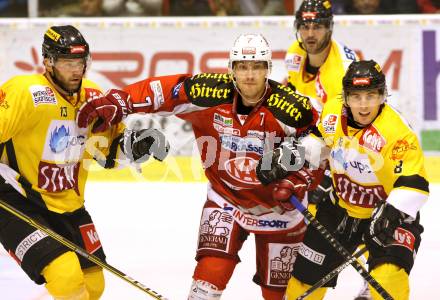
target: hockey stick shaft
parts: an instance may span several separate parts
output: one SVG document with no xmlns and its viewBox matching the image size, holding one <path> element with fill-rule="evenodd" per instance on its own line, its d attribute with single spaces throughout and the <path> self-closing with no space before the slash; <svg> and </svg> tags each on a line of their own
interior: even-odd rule
<svg viewBox="0 0 440 300">
<path fill-rule="evenodd" d="M 73 251 L 78 254 L 106 270 L 112 273 L 116 276 L 120 278 L 141 290 L 149 295 L 154 298 L 160 300 L 167 300 L 163 296 L 154 291 L 115 268 L 108 264 L 104 262 L 94 255 L 89 253 L 84 249 L 80 247 L 43 225 L 34 220 L 30 217 L 0 199 L 0 207 L 35 228 L 45 233 L 52 238 Z"/>
<path fill-rule="evenodd" d="M 330 244 L 337 252 L 347 260 L 351 259 L 351 255 L 339 241 L 335 239 L 329 231 L 321 224 L 316 219 L 298 199 L 294 195 L 290 199 L 291 203 L 298 209 L 309 222 Z M 369 273 L 356 259 L 351 264 L 357 271 L 384 299 L 389 300 L 394 300 L 391 296 Z"/>
<path fill-rule="evenodd" d="M 340 265 L 334 269 L 321 279 L 312 286 L 305 292 L 299 297 L 298 296 L 297 300 L 301 300 L 305 298 L 310 295 L 310 294 L 316 290 L 321 287 L 329 281 L 336 276 L 344 269 L 351 264 L 360 257 L 366 252 L 369 250 L 365 247 L 362 248 L 362 249 L 358 251 L 349 259 L 345 261 Z"/>
</svg>

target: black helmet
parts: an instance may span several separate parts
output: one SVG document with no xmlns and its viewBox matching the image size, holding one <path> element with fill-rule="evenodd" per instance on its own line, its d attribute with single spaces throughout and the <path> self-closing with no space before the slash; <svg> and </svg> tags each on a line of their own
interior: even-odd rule
<svg viewBox="0 0 440 300">
<path fill-rule="evenodd" d="M 44 35 L 44 40 L 42 46 L 42 52 L 44 58 L 48 58 L 52 57 L 56 59 L 57 58 L 88 58 L 90 53 L 88 44 L 80 32 L 74 27 L 70 25 L 63 26 L 53 26 L 48 29 Z"/>
<path fill-rule="evenodd" d="M 302 25 L 307 22 L 313 22 L 323 24 L 328 27 L 331 27 L 333 20 L 333 16 L 331 8 L 331 4 L 329 0 L 304 0 L 295 15 L 295 27 L 298 29 L 300 25 Z"/>
<path fill-rule="evenodd" d="M 343 79 L 343 87 L 344 93 L 355 90 L 360 90 L 379 89 L 380 93 L 383 94 L 385 93 L 386 85 L 385 76 L 379 64 L 372 60 L 367 61 L 363 60 L 361 61 L 355 61 L 350 64 Z"/>
</svg>

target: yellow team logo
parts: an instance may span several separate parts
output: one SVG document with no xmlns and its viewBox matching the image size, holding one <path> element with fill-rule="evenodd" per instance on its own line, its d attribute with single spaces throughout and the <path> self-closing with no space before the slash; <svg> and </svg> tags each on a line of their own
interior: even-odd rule
<svg viewBox="0 0 440 300">
<path fill-rule="evenodd" d="M 400 160 L 403 158 L 407 151 L 411 150 L 415 150 L 418 148 L 412 144 L 408 143 L 408 141 L 404 140 L 398 140 L 395 144 L 392 150 L 392 152 L 390 158 L 393 160 Z"/>
<path fill-rule="evenodd" d="M 325 1 L 324 0 L 323 5 L 326 9 L 329 9 L 331 7 L 331 3 L 329 1 Z"/>
<path fill-rule="evenodd" d="M 380 65 L 376 63 L 375 68 L 379 73 L 382 71 Z"/>
<path fill-rule="evenodd" d="M 48 37 L 56 42 L 58 41 L 61 36 L 61 35 L 56 32 L 53 30 L 49 28 L 46 32 L 45 35 L 49 36 Z"/>
</svg>

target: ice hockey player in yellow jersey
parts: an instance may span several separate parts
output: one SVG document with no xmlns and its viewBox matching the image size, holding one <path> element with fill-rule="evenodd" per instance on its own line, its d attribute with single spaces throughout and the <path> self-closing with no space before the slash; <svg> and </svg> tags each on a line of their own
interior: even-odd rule
<svg viewBox="0 0 440 300">
<path fill-rule="evenodd" d="M 409 274 L 413 266 L 415 255 L 420 245 L 423 228 L 419 223 L 420 217 L 419 211 L 428 199 L 429 184 L 426 178 L 423 153 L 415 133 L 401 115 L 393 107 L 386 103 L 386 92 L 385 76 L 377 63 L 371 60 L 354 62 L 350 65 L 343 79 L 343 99 L 337 98 L 328 101 L 324 108 L 319 126 L 320 137 L 312 134 L 301 141 L 306 148 L 321 147 L 329 151 L 329 161 L 334 190 L 330 201 L 320 202 L 317 207 L 317 220 L 331 232 L 335 233 L 336 238 L 350 251 L 354 251 L 358 245 L 364 241 L 369 251 L 368 266 L 372 275 L 394 299 L 404 300 L 409 298 Z M 286 293 L 288 300 L 296 299 L 335 267 L 343 262 L 342 258 L 313 227 L 308 227 L 306 233 L 303 247 L 305 251 L 300 250 Z M 308 299 L 323 299 L 327 287 L 334 287 L 337 283 L 335 278 L 310 295 Z M 383 299 L 376 291 L 370 287 L 373 299 Z M 323 258 L 320 260 L 312 259 L 312 256 Z"/>
<path fill-rule="evenodd" d="M 285 61 L 288 73 L 288 82 L 289 86 L 294 87 L 296 91 L 317 100 L 315 107 L 319 110 L 326 101 L 340 94 L 342 90 L 342 86 L 341 81 L 349 64 L 356 59 L 356 55 L 353 50 L 341 44 L 332 38 L 333 28 L 333 17 L 330 0 L 304 0 L 295 15 L 295 26 L 297 39 L 288 49 L 286 54 Z"/>
<path fill-rule="evenodd" d="M 50 27 L 45 33 L 42 47 L 45 70 L 44 74 L 21 75 L 13 77 L 0 86 L 0 199 L 103 260 L 105 255 L 93 222 L 84 205 L 84 190 L 89 165 L 93 159 L 108 169 L 114 167 L 118 158 L 122 158 L 122 152 L 126 152 L 129 160 L 141 161 L 149 156 L 151 140 L 137 139 L 140 133 L 124 129 L 123 125 L 113 127 L 100 135 L 94 135 L 91 128 L 79 129 L 75 122 L 77 110 L 87 101 L 102 96 L 100 88 L 93 82 L 84 78 L 86 71 L 90 64 L 89 46 L 81 33 L 71 25 Z M 32 280 L 38 284 L 44 284 L 53 299 L 98 300 L 104 289 L 104 278 L 102 269 L 84 258 L 80 257 L 45 234 L 0 208 L 0 240 L 3 246 Z"/>
</svg>

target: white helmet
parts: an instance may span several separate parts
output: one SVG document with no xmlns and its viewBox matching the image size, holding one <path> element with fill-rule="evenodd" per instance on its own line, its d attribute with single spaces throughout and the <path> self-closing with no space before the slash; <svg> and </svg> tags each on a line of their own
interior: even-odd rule
<svg viewBox="0 0 440 300">
<path fill-rule="evenodd" d="M 272 58 L 272 52 L 266 39 L 260 34 L 242 34 L 236 39 L 232 48 L 230 52 L 229 58 L 229 62 L 228 66 L 230 72 L 232 72 L 233 62 L 238 61 L 267 61 L 269 73 L 271 71 L 272 65 L 271 56 Z"/>
</svg>

